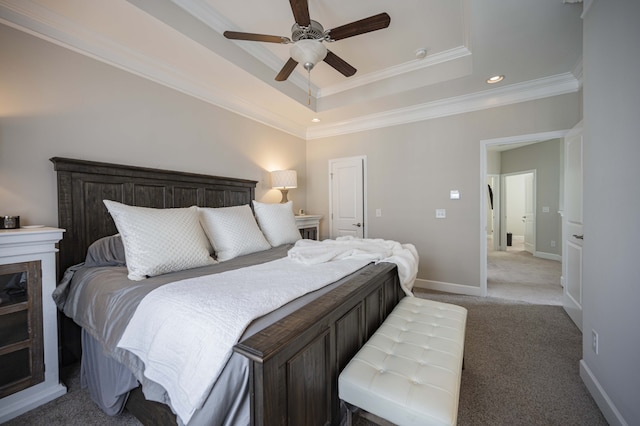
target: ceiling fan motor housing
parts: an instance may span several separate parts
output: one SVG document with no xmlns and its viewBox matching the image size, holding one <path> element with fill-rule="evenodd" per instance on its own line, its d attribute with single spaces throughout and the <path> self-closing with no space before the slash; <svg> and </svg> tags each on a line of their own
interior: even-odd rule
<svg viewBox="0 0 640 426">
<path fill-rule="evenodd" d="M 321 40 L 325 39 L 325 34 L 324 29 L 322 25 L 316 21 L 310 20 L 310 26 L 301 26 L 296 23 L 293 25 L 291 30 L 292 34 L 291 38 L 294 42 L 305 39 Z"/>
</svg>

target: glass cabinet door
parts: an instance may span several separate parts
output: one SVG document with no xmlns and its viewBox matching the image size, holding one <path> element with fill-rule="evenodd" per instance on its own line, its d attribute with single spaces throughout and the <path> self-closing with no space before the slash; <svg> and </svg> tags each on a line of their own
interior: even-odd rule
<svg viewBox="0 0 640 426">
<path fill-rule="evenodd" d="M 41 286 L 41 266 L 40 261 L 28 262 L 0 265 L 0 398 L 1 398 L 44 381 L 44 361 L 42 327 Z"/>
</svg>

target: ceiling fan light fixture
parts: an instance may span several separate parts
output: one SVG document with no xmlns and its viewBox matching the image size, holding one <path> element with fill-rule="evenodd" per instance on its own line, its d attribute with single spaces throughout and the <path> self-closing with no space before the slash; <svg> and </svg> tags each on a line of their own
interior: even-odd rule
<svg viewBox="0 0 640 426">
<path fill-rule="evenodd" d="M 303 67 L 309 71 L 319 62 L 323 60 L 327 55 L 327 49 L 321 41 L 310 39 L 302 39 L 293 44 L 290 49 L 290 56 L 297 62 L 303 65 Z"/>
</svg>

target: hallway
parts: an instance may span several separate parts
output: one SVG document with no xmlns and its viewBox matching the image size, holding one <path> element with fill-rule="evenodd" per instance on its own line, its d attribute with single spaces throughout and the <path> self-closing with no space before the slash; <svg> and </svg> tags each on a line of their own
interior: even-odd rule
<svg viewBox="0 0 640 426">
<path fill-rule="evenodd" d="M 561 272 L 561 262 L 535 257 L 524 250 L 523 240 L 514 237 L 512 246 L 508 247 L 507 251 L 493 251 L 490 239 L 488 243 L 487 258 L 487 282 L 488 296 L 506 299 L 523 301 L 535 304 L 552 305 L 562 305 L 563 288 L 560 284 Z"/>
</svg>

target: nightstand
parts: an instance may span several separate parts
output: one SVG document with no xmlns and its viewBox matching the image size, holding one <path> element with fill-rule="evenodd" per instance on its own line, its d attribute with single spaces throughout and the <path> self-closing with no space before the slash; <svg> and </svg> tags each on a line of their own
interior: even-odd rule
<svg viewBox="0 0 640 426">
<path fill-rule="evenodd" d="M 319 240 L 319 225 L 322 215 L 296 215 L 295 217 L 297 226 L 300 231 L 302 238 L 307 239 Z"/>
<path fill-rule="evenodd" d="M 0 230 L 0 424 L 66 393 L 66 388 L 59 380 L 57 313 L 52 294 L 56 286 L 56 245 L 62 238 L 64 229 L 41 227 L 39 228 Z"/>
</svg>

